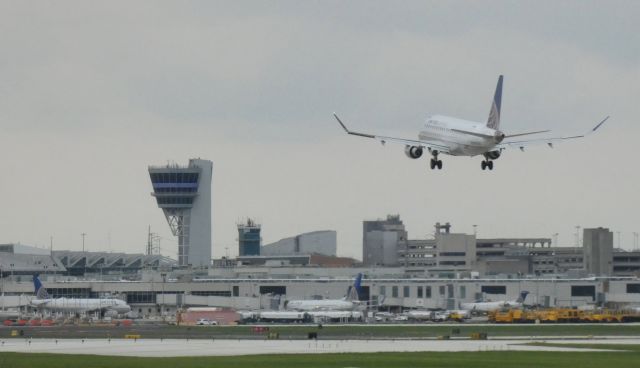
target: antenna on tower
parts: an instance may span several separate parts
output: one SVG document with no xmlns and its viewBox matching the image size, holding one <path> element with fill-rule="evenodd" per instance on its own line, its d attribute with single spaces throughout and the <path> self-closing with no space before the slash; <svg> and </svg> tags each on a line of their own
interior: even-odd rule
<svg viewBox="0 0 640 368">
<path fill-rule="evenodd" d="M 146 255 L 160 254 L 160 242 L 161 238 L 158 234 L 151 232 L 151 227 L 149 224 L 148 229 L 148 233 Z"/>
</svg>

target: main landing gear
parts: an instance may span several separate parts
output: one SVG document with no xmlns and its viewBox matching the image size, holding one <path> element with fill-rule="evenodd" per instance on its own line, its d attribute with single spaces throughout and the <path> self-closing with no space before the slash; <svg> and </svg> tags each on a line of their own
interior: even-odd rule
<svg viewBox="0 0 640 368">
<path fill-rule="evenodd" d="M 441 160 L 438 160 L 438 151 L 434 151 L 436 150 L 432 151 L 433 158 L 430 161 L 430 167 L 432 170 L 436 168 L 441 171 L 443 164 Z"/>
<path fill-rule="evenodd" d="M 482 170 L 487 170 L 485 169 L 493 170 L 493 161 L 488 159 L 481 161 L 481 166 Z"/>
</svg>

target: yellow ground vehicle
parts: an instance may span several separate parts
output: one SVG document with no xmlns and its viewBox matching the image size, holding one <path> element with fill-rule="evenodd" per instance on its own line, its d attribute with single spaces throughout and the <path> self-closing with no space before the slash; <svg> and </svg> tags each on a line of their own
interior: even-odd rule
<svg viewBox="0 0 640 368">
<path fill-rule="evenodd" d="M 531 310 L 509 309 L 495 311 L 488 313 L 489 321 L 495 323 L 581 323 L 616 323 L 640 321 L 640 313 L 634 311 L 603 309 L 587 311 L 583 310 L 568 308 L 552 308 L 548 309 Z"/>
</svg>

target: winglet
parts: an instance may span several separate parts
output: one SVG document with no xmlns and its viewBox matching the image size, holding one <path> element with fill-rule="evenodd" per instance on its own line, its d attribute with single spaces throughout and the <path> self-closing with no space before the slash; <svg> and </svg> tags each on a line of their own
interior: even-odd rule
<svg viewBox="0 0 640 368">
<path fill-rule="evenodd" d="M 595 132 L 598 129 L 608 120 L 610 116 L 608 116 L 606 117 L 592 129 L 589 133 Z"/>
<path fill-rule="evenodd" d="M 333 115 L 335 118 L 339 123 L 345 131 L 345 132 L 350 133 L 350 132 L 345 125 L 340 119 L 334 111 Z"/>
<path fill-rule="evenodd" d="M 346 133 L 353 135 L 360 136 L 368 138 L 376 138 L 376 136 L 374 135 L 363 133 L 356 132 L 352 131 L 349 130 L 337 115 L 335 112 L 333 114 L 335 118 L 339 123 Z"/>
<path fill-rule="evenodd" d="M 599 122 L 596 126 L 585 133 L 581 135 L 576 136 L 564 137 L 562 138 L 565 139 L 578 138 L 585 137 L 593 133 L 597 130 L 608 120 L 610 116 L 606 116 L 603 120 Z"/>
</svg>

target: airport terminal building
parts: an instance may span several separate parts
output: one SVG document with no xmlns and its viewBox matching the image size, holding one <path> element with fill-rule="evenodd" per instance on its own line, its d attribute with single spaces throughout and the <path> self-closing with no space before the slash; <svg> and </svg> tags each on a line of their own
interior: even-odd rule
<svg viewBox="0 0 640 368">
<path fill-rule="evenodd" d="M 409 278 L 383 274 L 394 270 L 350 268 L 342 270 L 331 278 L 322 275 L 335 274 L 334 270 L 325 269 L 307 270 L 304 275 L 295 275 L 301 270 L 280 270 L 291 275 L 287 278 L 273 277 L 250 277 L 226 278 L 213 276 L 191 279 L 170 278 L 164 273 L 159 272 L 145 273 L 144 278 L 138 281 L 116 281 L 80 280 L 62 276 L 40 276 L 47 290 L 53 297 L 83 298 L 112 296 L 126 300 L 139 315 L 144 317 L 173 314 L 179 309 L 196 306 L 228 307 L 240 310 L 252 310 L 282 308 L 286 300 L 315 299 L 326 298 L 337 299 L 342 298 L 353 281 L 352 274 L 359 272 L 365 273 L 360 299 L 375 302 L 382 301 L 382 308 L 394 311 L 431 308 L 456 309 L 461 303 L 479 300 L 515 300 L 522 291 L 528 291 L 527 304 L 548 307 L 577 307 L 587 304 L 620 307 L 640 304 L 640 280 L 633 278 L 582 278 L 576 279 L 504 278 L 452 279 L 422 278 Z M 15 276 L 3 282 L 4 302 L 6 307 L 26 306 L 33 295 L 33 284 L 28 276 Z M 262 271 L 257 269 L 252 273 L 257 276 Z"/>
</svg>

